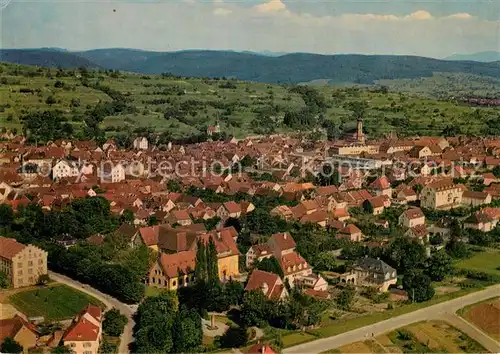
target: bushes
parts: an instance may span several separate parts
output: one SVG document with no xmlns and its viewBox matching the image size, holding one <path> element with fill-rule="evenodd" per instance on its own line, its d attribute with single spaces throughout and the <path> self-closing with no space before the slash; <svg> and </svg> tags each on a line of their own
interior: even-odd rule
<svg viewBox="0 0 500 354">
<path fill-rule="evenodd" d="M 104 317 L 103 326 L 103 331 L 107 334 L 111 336 L 120 336 L 122 333 L 124 328 L 127 323 L 127 318 L 116 309 L 114 308 L 105 313 Z"/>
</svg>

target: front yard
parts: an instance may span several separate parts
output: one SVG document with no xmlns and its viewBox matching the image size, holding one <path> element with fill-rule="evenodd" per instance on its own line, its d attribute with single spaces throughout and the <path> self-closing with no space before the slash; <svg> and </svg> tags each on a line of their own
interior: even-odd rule
<svg viewBox="0 0 500 354">
<path fill-rule="evenodd" d="M 500 276 L 500 251 L 496 250 L 487 250 L 485 251 L 476 253 L 470 258 L 459 261 L 456 265 L 457 268 L 467 269 L 472 270 L 479 271 L 491 274 Z"/>
</svg>

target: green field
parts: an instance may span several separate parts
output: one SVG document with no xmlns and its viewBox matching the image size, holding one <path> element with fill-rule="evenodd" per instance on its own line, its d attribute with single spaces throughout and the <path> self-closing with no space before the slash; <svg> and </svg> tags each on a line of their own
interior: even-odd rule
<svg viewBox="0 0 500 354">
<path fill-rule="evenodd" d="M 456 265 L 457 268 L 461 268 L 484 272 L 487 273 L 500 276 L 500 251 L 496 250 L 489 250 L 484 252 L 476 253 L 470 258 L 459 261 Z"/>
<path fill-rule="evenodd" d="M 126 73 L 90 72 L 84 81 L 77 70 L 61 70 L 21 66 L 2 63 L 0 67 L 0 127 L 20 130 L 22 126 L 21 118 L 32 112 L 47 110 L 60 110 L 79 133 L 84 129 L 83 117 L 99 102 L 112 102 L 112 98 L 103 91 L 102 87 L 110 88 L 124 95 L 129 109 L 106 116 L 99 127 L 109 136 L 130 133 L 138 128 L 149 129 L 156 132 L 168 132 L 175 139 L 205 132 L 207 126 L 219 122 L 223 132 L 240 138 L 249 135 L 264 133 L 261 122 L 269 122 L 276 132 L 287 132 L 293 130 L 282 122 L 287 111 L 297 112 L 307 106 L 300 93 L 290 92 L 290 87 L 262 83 L 194 78 L 167 77 Z M 458 127 L 463 134 L 492 134 L 490 122 L 498 117 L 498 108 L 473 108 L 448 100 L 439 100 L 423 97 L 418 90 L 408 90 L 414 93 L 382 92 L 370 87 L 346 87 L 314 86 L 324 100 L 322 118 L 333 123 L 341 134 L 354 128 L 356 119 L 348 104 L 354 102 L 367 102 L 364 117 L 366 134 L 375 138 L 393 132 L 403 135 L 439 135 L 449 126 Z M 431 87 L 436 80 L 446 84 L 452 81 L 461 85 L 466 79 L 448 75 L 427 79 L 416 86 Z M 173 110 L 181 113 L 166 119 L 163 115 Z M 499 83 L 495 81 L 488 84 L 497 87 Z M 401 87 L 414 87 L 406 82 Z M 49 97 L 53 98 L 51 104 L 46 102 Z"/>
<path fill-rule="evenodd" d="M 58 286 L 45 287 L 33 290 L 21 292 L 11 296 L 9 300 L 17 309 L 29 317 L 34 316 L 42 316 L 47 320 L 63 320 L 72 318 L 86 306 L 89 304 L 97 305 L 104 309 L 104 305 L 96 299 L 82 292 L 73 289 L 64 285 L 56 285 Z"/>
</svg>

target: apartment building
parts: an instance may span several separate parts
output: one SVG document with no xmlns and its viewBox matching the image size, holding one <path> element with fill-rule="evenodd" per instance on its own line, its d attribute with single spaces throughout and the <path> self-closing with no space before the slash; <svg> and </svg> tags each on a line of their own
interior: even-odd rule
<svg viewBox="0 0 500 354">
<path fill-rule="evenodd" d="M 38 281 L 40 276 L 47 274 L 47 252 L 35 246 L 22 244 L 11 238 L 0 237 L 0 271 L 4 272 L 10 280 L 12 288 L 17 288 L 25 286 L 35 285 Z"/>
</svg>

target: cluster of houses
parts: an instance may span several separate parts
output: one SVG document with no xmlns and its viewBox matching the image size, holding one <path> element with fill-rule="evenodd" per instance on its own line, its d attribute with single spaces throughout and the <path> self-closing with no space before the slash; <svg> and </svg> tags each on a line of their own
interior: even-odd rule
<svg viewBox="0 0 500 354">
<path fill-rule="evenodd" d="M 0 344 L 7 338 L 11 338 L 22 346 L 24 352 L 28 352 L 31 350 L 40 350 L 48 352 L 59 346 L 63 345 L 69 348 L 76 354 L 95 354 L 99 353 L 99 348 L 102 338 L 102 319 L 103 313 L 100 307 L 92 305 L 88 305 L 76 315 L 69 325 L 64 325 L 65 329 L 57 330 L 45 335 L 34 322 L 27 318 L 24 314 L 18 313 L 13 318 L 0 319 Z"/>
</svg>

